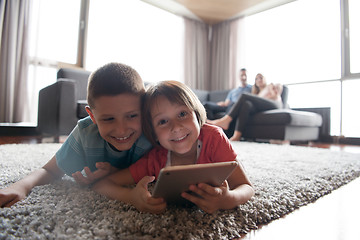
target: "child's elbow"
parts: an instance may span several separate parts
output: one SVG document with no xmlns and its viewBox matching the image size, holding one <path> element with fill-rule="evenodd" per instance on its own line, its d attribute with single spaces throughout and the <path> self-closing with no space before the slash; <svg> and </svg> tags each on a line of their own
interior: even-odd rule
<svg viewBox="0 0 360 240">
<path fill-rule="evenodd" d="M 252 198 L 255 194 L 255 190 L 253 186 L 251 184 L 250 187 L 250 198 Z"/>
<path fill-rule="evenodd" d="M 255 190 L 252 185 L 248 184 L 244 185 L 246 186 L 245 195 L 244 194 L 245 198 L 244 197 L 245 202 L 243 203 L 245 203 L 251 199 L 255 194 Z"/>
</svg>

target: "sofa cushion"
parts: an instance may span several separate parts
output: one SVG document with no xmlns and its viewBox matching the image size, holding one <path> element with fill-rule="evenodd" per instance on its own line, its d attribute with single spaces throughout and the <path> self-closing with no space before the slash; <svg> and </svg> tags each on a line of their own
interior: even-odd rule
<svg viewBox="0 0 360 240">
<path fill-rule="evenodd" d="M 277 109 L 273 110 L 270 110 L 258 113 L 252 116 L 249 122 L 250 125 L 285 125 L 298 126 L 317 127 L 321 126 L 322 122 L 322 118 L 320 114 L 309 112 L 292 110 L 290 109 Z"/>
<path fill-rule="evenodd" d="M 246 139 L 256 139 L 262 141 L 271 139 L 278 140 L 301 141 L 317 140 L 319 136 L 319 127 L 296 126 L 286 125 L 248 125 L 245 129 L 243 136 Z"/>
<path fill-rule="evenodd" d="M 208 101 L 215 102 L 224 101 L 226 98 L 229 92 L 229 90 L 218 90 L 216 91 L 210 91 L 209 94 Z"/>
<path fill-rule="evenodd" d="M 192 89 L 192 90 L 199 99 L 202 104 L 204 104 L 207 100 L 208 102 L 208 99 L 209 91 L 196 89 Z"/>
</svg>

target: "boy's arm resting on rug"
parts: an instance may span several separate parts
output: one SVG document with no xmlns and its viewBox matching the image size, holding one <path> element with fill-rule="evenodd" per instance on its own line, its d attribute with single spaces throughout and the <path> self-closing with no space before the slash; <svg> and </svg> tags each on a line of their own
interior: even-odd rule
<svg viewBox="0 0 360 240">
<path fill-rule="evenodd" d="M 56 159 L 55 156 L 41 168 L 34 171 L 22 179 L 14 183 L 8 187 L 0 190 L 0 207 L 10 207 L 19 201 L 25 199 L 32 189 L 36 186 L 47 184 L 56 180 L 62 177 L 64 173 L 59 169 L 56 163 Z"/>
<path fill-rule="evenodd" d="M 247 202 L 253 196 L 255 192 L 250 181 L 246 175 L 240 162 L 228 179 L 219 187 L 213 187 L 207 184 L 202 183 L 195 185 L 190 185 L 189 190 L 201 196 L 201 198 L 190 194 L 185 192 L 181 194 L 184 198 L 192 202 L 206 212 L 213 213 L 220 209 L 232 209 L 238 206 Z"/>
<path fill-rule="evenodd" d="M 153 198 L 148 190 L 148 184 L 155 180 L 155 177 L 151 176 L 146 176 L 140 181 L 137 184 L 135 188 L 126 187 L 126 185 L 130 185 L 135 184 L 129 169 L 123 169 L 109 176 L 104 178 L 93 185 L 93 190 L 100 194 L 104 195 L 109 198 L 121 201 L 132 205 L 142 212 L 159 213 L 163 212 L 166 207 L 166 202 L 161 198 Z"/>
</svg>

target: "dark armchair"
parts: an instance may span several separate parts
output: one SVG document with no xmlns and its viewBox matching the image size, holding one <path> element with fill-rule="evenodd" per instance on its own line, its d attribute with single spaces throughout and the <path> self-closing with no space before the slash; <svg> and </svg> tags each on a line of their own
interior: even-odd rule
<svg viewBox="0 0 360 240">
<path fill-rule="evenodd" d="M 39 93 L 38 118 L 38 132 L 43 136 L 54 137 L 56 142 L 59 140 L 59 136 L 64 135 L 68 135 L 74 127 L 79 119 L 85 117 L 87 114 L 85 110 L 87 91 L 87 83 L 90 72 L 76 69 L 61 68 L 57 74 L 57 81 L 53 84 L 41 89 Z"/>
</svg>

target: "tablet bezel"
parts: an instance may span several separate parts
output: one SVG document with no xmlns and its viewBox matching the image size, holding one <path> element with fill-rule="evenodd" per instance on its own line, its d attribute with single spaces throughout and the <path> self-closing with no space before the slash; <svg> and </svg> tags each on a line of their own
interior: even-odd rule
<svg viewBox="0 0 360 240">
<path fill-rule="evenodd" d="M 156 182 L 152 196 L 156 198 L 160 197 L 164 198 L 167 203 L 180 204 L 184 204 L 187 200 L 181 197 L 181 193 L 188 190 L 189 185 L 201 183 L 205 183 L 209 184 L 213 186 L 220 186 L 232 173 L 238 165 L 238 161 L 231 161 L 227 162 L 211 163 L 201 164 L 181 165 L 173 166 L 169 166 L 164 168 L 160 170 L 159 176 Z"/>
</svg>

